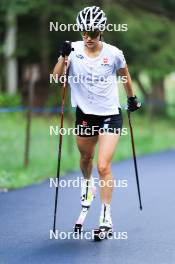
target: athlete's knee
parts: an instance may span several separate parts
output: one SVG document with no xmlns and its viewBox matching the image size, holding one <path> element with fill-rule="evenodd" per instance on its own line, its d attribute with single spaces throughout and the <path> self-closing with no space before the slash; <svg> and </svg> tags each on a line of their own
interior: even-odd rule
<svg viewBox="0 0 175 264">
<path fill-rule="evenodd" d="M 81 163 L 86 164 L 87 164 L 91 163 L 93 159 L 93 155 L 91 154 L 82 154 L 80 159 L 81 161 Z"/>
<path fill-rule="evenodd" d="M 100 177 L 102 178 L 111 173 L 111 164 L 106 162 L 98 162 L 97 167 Z"/>
</svg>

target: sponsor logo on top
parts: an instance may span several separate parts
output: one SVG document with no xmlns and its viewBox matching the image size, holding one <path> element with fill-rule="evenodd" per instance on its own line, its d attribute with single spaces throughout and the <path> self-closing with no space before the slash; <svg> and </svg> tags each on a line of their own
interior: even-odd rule
<svg viewBox="0 0 175 264">
<path fill-rule="evenodd" d="M 109 64 L 109 58 L 108 57 L 104 57 L 101 65 L 104 66 L 108 66 Z"/>
<path fill-rule="evenodd" d="M 83 119 L 82 123 L 83 127 L 86 127 L 87 125 L 87 121 L 84 121 Z"/>
<path fill-rule="evenodd" d="M 77 54 L 76 57 L 80 59 L 84 59 L 84 56 L 80 54 Z"/>
</svg>

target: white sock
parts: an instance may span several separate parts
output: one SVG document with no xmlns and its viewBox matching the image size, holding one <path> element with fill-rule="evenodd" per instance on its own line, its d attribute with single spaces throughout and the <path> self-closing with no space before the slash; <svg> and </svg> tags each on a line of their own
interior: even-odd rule
<svg viewBox="0 0 175 264">
<path fill-rule="evenodd" d="M 87 186 L 88 188 L 88 192 L 90 187 L 91 188 L 94 187 L 94 180 L 92 174 L 91 177 L 90 176 L 89 180 L 86 179 L 82 179 L 81 182 L 81 196 L 85 194 L 86 194 L 87 190 Z"/>
<path fill-rule="evenodd" d="M 111 215 L 110 204 L 104 203 L 102 203 L 101 210 L 101 215 L 100 216 L 104 218 L 105 216 L 105 218 L 109 218 Z"/>
</svg>

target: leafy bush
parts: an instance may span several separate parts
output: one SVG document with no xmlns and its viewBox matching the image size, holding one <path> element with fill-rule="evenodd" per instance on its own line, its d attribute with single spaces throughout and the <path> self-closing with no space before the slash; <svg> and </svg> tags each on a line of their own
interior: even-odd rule
<svg viewBox="0 0 175 264">
<path fill-rule="evenodd" d="M 18 94 L 14 95 L 10 95 L 5 93 L 1 93 L 0 96 L 0 107 L 13 107 L 21 105 L 21 96 Z"/>
</svg>

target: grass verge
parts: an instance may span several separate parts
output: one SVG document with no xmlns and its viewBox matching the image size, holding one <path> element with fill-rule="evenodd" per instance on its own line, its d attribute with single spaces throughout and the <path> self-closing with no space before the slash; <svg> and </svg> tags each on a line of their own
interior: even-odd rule
<svg viewBox="0 0 175 264">
<path fill-rule="evenodd" d="M 11 189 L 20 188 L 34 183 L 38 183 L 50 177 L 54 177 L 56 174 L 58 142 L 58 136 L 49 136 L 49 126 L 57 126 L 59 123 L 59 117 L 33 117 L 31 131 L 30 158 L 30 163 L 27 169 L 24 165 L 25 133 L 26 127 L 26 122 L 25 115 L 20 113 L 16 114 L 6 113 L 0 113 L 0 121 L 1 125 L 0 136 L 0 189 L 4 188 Z M 151 119 L 146 115 L 135 113 L 132 116 L 132 120 L 137 154 L 139 155 L 175 148 L 174 135 L 175 127 L 173 121 L 170 119 L 157 118 Z M 63 146 L 61 166 L 61 175 L 63 175 L 67 172 L 79 169 L 79 154 L 76 145 L 74 136 L 63 136 Z M 122 160 L 131 157 L 132 154 L 130 138 L 129 134 L 126 136 L 122 136 L 114 156 L 114 161 Z M 127 117 L 124 115 L 124 127 L 128 127 Z M 69 127 L 73 126 L 73 120 L 69 125 L 67 120 L 65 120 L 65 125 Z"/>
</svg>

